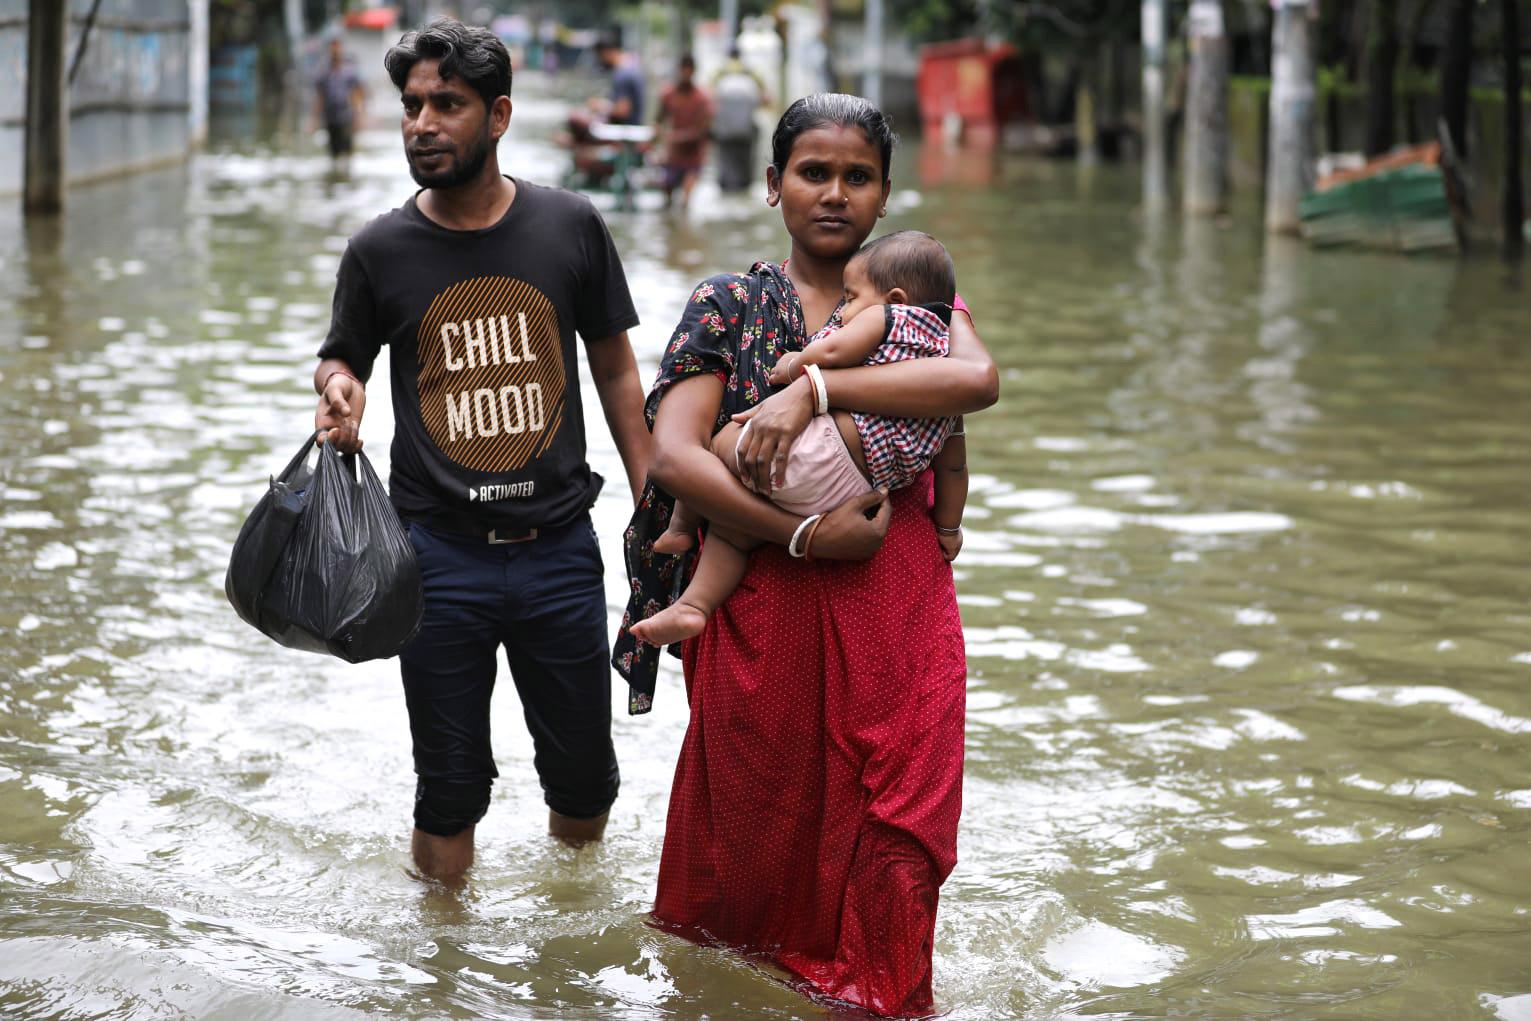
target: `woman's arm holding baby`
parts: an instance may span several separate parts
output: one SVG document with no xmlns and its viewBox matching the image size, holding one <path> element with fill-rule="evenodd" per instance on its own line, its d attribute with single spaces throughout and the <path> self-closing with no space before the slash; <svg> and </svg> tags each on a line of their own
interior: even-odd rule
<svg viewBox="0 0 1531 1021">
<path fill-rule="evenodd" d="M 998 400 L 998 370 L 965 312 L 957 311 L 952 318 L 949 356 L 942 358 L 922 358 L 877 365 L 825 370 L 824 377 L 831 407 L 893 417 L 936 418 L 968 414 L 987 408 Z M 748 411 L 734 416 L 734 421 L 753 423 L 740 449 L 740 461 L 769 462 L 786 452 L 814 415 L 814 398 L 811 381 L 801 376 Z"/>
<path fill-rule="evenodd" d="M 999 395 L 999 379 L 996 365 L 979 337 L 968 314 L 959 310 L 951 316 L 949 356 L 937 359 L 913 359 L 881 365 L 838 368 L 824 372 L 831 407 L 890 417 L 935 418 L 975 413 L 996 403 Z"/>
<path fill-rule="evenodd" d="M 841 328 L 833 331 L 809 345 L 802 351 L 790 353 L 782 357 L 771 370 L 767 381 L 773 385 L 782 385 L 790 382 L 802 373 L 806 366 L 811 364 L 826 368 L 846 368 L 863 364 L 877 348 L 886 334 L 886 307 L 880 304 L 866 308 Z"/>
<path fill-rule="evenodd" d="M 649 477 L 654 483 L 689 506 L 694 513 L 760 540 L 785 546 L 804 520 L 747 491 L 737 477 L 710 450 L 711 430 L 723 396 L 723 382 L 711 374 L 700 374 L 675 382 L 666 392 L 655 417 Z M 886 493 L 880 490 L 851 499 L 825 514 L 814 537 L 814 553 L 825 559 L 864 560 L 874 556 L 887 532 L 891 512 Z M 865 514 L 876 509 L 875 517 L 868 519 Z"/>
<path fill-rule="evenodd" d="M 944 558 L 949 562 L 955 559 L 961 549 L 963 536 L 961 526 L 968 495 L 968 476 L 966 458 L 964 422 L 959 418 L 955 429 L 930 465 L 935 471 L 932 516 Z"/>
</svg>

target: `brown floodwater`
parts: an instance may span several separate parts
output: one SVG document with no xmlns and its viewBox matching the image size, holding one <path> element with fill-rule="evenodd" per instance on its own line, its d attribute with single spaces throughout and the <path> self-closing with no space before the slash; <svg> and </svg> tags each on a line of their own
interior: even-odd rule
<svg viewBox="0 0 1531 1021">
<path fill-rule="evenodd" d="M 922 226 L 944 239 L 1003 377 L 1002 403 L 968 423 L 973 490 L 957 577 L 969 650 L 967 775 L 958 867 L 944 889 L 935 952 L 937 1000 L 951 1018 L 1531 1018 L 1531 304 L 1526 278 L 1493 262 L 1318 251 L 1263 239 L 1251 196 L 1226 226 L 1145 218 L 1134 170 L 956 155 L 910 145 L 900 154 L 888 226 Z M 652 716 L 616 718 L 624 785 L 605 844 L 576 852 L 550 843 L 519 708 L 507 685 L 493 710 L 501 772 L 470 887 L 460 898 L 427 891 L 404 873 L 412 780 L 403 701 L 393 663 L 358 666 L 280 649 L 237 620 L 221 593 L 229 547 L 245 513 L 311 426 L 309 375 L 346 236 L 412 192 L 396 136 L 367 132 L 347 174 L 335 174 L 315 145 L 221 139 L 186 166 L 76 190 L 62 222 L 24 225 L 11 204 L 0 215 L 0 1014 L 33 1018 L 271 1017 L 780 1018 L 826 1016 L 765 970 L 647 928 L 671 773 L 687 716 L 679 675 L 667 666 Z M 648 377 L 692 283 L 787 251 L 779 218 L 754 196 L 721 198 L 705 184 L 690 215 L 609 212 L 643 321 L 633 338 Z M 563 163 L 548 141 L 561 106 L 533 83 L 519 99 L 502 161 L 515 174 L 555 182 Z M 591 393 L 591 460 L 610 482 L 596 509 L 614 624 L 625 589 L 617 550 L 628 494 Z M 377 387 L 363 435 L 384 472 L 391 411 Z"/>
</svg>

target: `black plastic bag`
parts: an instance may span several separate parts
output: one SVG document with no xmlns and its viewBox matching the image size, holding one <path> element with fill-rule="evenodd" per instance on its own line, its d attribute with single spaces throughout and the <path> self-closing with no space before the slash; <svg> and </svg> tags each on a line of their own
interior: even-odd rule
<svg viewBox="0 0 1531 1021">
<path fill-rule="evenodd" d="M 423 614 L 423 592 L 414 550 L 384 488 L 364 455 L 340 455 L 331 444 L 320 443 L 314 468 L 307 463 L 316 441 L 308 440 L 251 512 L 233 546 L 224 592 L 240 617 L 285 647 L 334 655 L 352 663 L 397 655 L 418 630 Z"/>
</svg>

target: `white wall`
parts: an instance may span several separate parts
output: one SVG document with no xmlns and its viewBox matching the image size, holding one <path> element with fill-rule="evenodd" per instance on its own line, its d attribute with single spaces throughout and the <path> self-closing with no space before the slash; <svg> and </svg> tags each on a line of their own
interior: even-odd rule
<svg viewBox="0 0 1531 1021">
<path fill-rule="evenodd" d="M 184 158 L 191 145 L 194 105 L 192 45 L 193 27 L 191 0 L 103 0 L 76 78 L 69 90 L 68 182 L 77 183 Z M 27 28 L 27 0 L 0 0 L 0 194 L 20 193 L 23 182 Z M 66 69 L 73 61 L 92 0 L 59 0 L 70 4 L 70 25 L 66 53 Z M 205 79 L 199 95 L 205 98 Z"/>
</svg>

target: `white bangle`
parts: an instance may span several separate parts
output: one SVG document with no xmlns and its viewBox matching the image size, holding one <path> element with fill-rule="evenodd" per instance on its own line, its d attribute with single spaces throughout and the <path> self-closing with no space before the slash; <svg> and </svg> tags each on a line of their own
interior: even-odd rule
<svg viewBox="0 0 1531 1021">
<path fill-rule="evenodd" d="M 815 415 L 823 415 L 828 413 L 829 408 L 827 388 L 820 367 L 815 364 L 810 363 L 805 370 L 813 387 L 815 396 Z"/>
<path fill-rule="evenodd" d="M 801 558 L 805 555 L 798 550 L 798 543 L 807 529 L 823 515 L 816 514 L 804 519 L 794 532 L 787 547 L 788 554 L 794 558 Z"/>
</svg>

